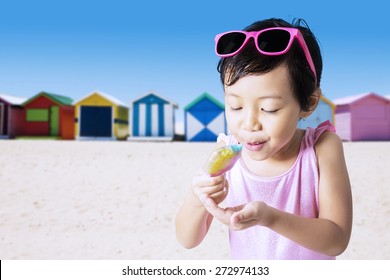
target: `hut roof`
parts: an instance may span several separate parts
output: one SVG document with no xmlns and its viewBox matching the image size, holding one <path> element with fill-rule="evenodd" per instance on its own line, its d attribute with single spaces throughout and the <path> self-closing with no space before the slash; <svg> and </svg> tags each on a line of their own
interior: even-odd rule
<svg viewBox="0 0 390 280">
<path fill-rule="evenodd" d="M 2 99 L 9 103 L 13 105 L 20 105 L 24 103 L 24 102 L 28 99 L 24 97 L 20 97 L 3 94 L 0 94 L 0 99 Z"/>
<path fill-rule="evenodd" d="M 40 96 L 44 96 L 59 104 L 60 105 L 71 106 L 73 101 L 71 98 L 64 96 L 56 94 L 46 92 L 42 91 L 25 101 L 22 105 L 24 105 L 39 97 Z"/>
<path fill-rule="evenodd" d="M 161 99 L 166 101 L 170 104 L 176 108 L 178 108 L 178 104 L 175 102 L 163 97 L 162 96 L 158 94 L 153 91 L 152 91 L 148 92 L 148 93 L 138 97 L 138 98 L 133 99 L 131 102 L 131 104 L 132 104 L 148 96 L 153 95 Z"/>
<path fill-rule="evenodd" d="M 97 94 L 103 97 L 108 100 L 114 104 L 118 106 L 120 106 L 128 108 L 128 107 L 125 103 L 110 95 L 99 91 L 94 91 L 90 93 L 72 104 L 75 105 L 79 103 L 88 98 L 94 94 Z"/>
<path fill-rule="evenodd" d="M 337 105 L 345 105 L 352 104 L 361 100 L 368 97 L 373 96 L 380 99 L 387 101 L 389 100 L 382 96 L 372 92 L 368 92 L 370 93 L 365 93 L 351 96 L 343 97 L 344 98 L 335 99 L 333 102 Z"/>
<path fill-rule="evenodd" d="M 224 110 L 225 106 L 219 101 L 206 92 L 205 92 L 185 107 L 184 110 L 187 111 L 190 109 L 200 101 L 205 98 L 208 99 L 216 105 L 222 110 Z"/>
</svg>

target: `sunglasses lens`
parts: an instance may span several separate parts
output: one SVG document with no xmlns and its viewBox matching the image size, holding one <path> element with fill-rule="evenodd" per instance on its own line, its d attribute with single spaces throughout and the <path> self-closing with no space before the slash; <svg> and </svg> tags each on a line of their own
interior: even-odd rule
<svg viewBox="0 0 390 280">
<path fill-rule="evenodd" d="M 258 36 L 258 47 L 263 51 L 269 53 L 275 53 L 284 51 L 287 47 L 290 40 L 290 35 L 289 31 L 276 29 L 277 30 L 269 30 L 262 33 Z"/>
<path fill-rule="evenodd" d="M 242 33 L 238 32 L 232 32 L 224 35 L 220 37 L 217 43 L 217 52 L 220 56 L 221 55 L 231 54 L 237 51 L 243 44 L 246 38 L 246 35 Z"/>
</svg>

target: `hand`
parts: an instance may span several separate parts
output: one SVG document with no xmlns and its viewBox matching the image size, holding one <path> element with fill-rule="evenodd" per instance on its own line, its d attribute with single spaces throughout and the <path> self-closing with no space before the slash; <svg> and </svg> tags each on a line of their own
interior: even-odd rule
<svg viewBox="0 0 390 280">
<path fill-rule="evenodd" d="M 192 191 L 199 200 L 201 206 L 201 198 L 206 195 L 208 197 L 212 198 L 215 203 L 218 204 L 222 202 L 226 198 L 228 191 L 228 183 L 226 179 L 224 174 L 216 177 L 211 177 L 202 170 L 200 170 L 194 177 L 192 181 Z"/>
<path fill-rule="evenodd" d="M 269 223 L 270 217 L 270 207 L 265 203 L 261 201 L 256 201 L 241 205 L 233 207 L 223 208 L 219 207 L 214 200 L 206 195 L 203 195 L 202 200 L 208 212 L 216 218 L 234 230 L 242 230 L 256 225 L 260 225 L 265 226 Z"/>
</svg>

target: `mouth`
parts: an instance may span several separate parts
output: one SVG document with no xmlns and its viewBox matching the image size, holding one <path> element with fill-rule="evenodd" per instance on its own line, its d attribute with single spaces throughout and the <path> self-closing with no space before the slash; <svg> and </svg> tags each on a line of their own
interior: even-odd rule
<svg viewBox="0 0 390 280">
<path fill-rule="evenodd" d="M 264 145 L 265 145 L 266 141 L 262 142 L 245 142 L 245 144 L 244 144 L 246 148 L 250 151 L 257 151 L 261 150 Z"/>
</svg>

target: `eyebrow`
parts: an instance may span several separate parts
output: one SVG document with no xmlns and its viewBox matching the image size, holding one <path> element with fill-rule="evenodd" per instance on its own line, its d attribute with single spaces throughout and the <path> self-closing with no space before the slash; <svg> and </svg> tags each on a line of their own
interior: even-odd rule
<svg viewBox="0 0 390 280">
<path fill-rule="evenodd" d="M 266 95 L 267 96 L 262 96 L 257 99 L 282 99 L 282 96 L 278 96 Z M 240 97 L 242 96 L 236 95 L 238 94 L 230 93 L 226 94 L 226 93 L 225 91 L 225 96 L 230 97 L 242 98 Z"/>
</svg>

